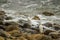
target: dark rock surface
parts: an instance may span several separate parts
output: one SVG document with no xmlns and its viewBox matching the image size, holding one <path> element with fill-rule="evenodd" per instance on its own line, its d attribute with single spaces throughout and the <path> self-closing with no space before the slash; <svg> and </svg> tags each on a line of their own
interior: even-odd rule
<svg viewBox="0 0 60 40">
<path fill-rule="evenodd" d="M 43 12 L 42 14 L 46 16 L 53 16 L 55 14 L 48 12 Z"/>
<path fill-rule="evenodd" d="M 12 18 L 6 16 L 6 18 L 5 18 L 5 12 L 4 11 L 0 11 L 0 14 L 1 15 L 0 18 L 1 20 L 0 20 L 0 40 L 60 40 L 60 24 L 53 23 L 53 24 L 48 22 L 44 24 L 41 24 L 49 28 L 51 27 L 54 28 L 54 30 L 45 30 L 45 29 L 43 29 L 45 31 L 42 33 L 39 32 L 39 28 L 31 28 L 31 25 L 25 21 L 22 21 L 24 23 L 23 26 L 17 23 L 17 22 L 4 22 L 4 19 L 9 20 Z M 32 18 L 36 20 L 40 20 L 38 17 L 35 16 L 35 18 Z M 47 14 L 47 16 L 50 16 L 54 14 Z M 55 32 L 54 30 L 56 30 Z M 58 31 L 57 31 L 58 30 Z"/>
</svg>

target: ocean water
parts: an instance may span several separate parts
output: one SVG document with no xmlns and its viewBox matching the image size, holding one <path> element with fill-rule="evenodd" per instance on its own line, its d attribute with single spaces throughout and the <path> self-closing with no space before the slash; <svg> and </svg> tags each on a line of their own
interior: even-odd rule
<svg viewBox="0 0 60 40">
<path fill-rule="evenodd" d="M 53 17 L 53 18 L 48 17 L 48 19 L 54 19 L 55 22 L 60 23 L 60 0 L 0 0 L 0 10 L 3 10 L 7 12 L 8 15 L 8 13 L 12 16 L 14 14 L 21 14 L 31 16 L 42 14 L 42 12 L 47 11 L 51 12 L 55 14 L 56 18 Z"/>
</svg>

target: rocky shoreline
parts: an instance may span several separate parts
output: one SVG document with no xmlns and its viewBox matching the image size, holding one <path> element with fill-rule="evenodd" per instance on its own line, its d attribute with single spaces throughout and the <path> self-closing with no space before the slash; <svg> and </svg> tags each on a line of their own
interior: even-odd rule
<svg viewBox="0 0 60 40">
<path fill-rule="evenodd" d="M 54 23 L 53 21 L 53 23 L 49 21 L 44 22 L 40 22 L 43 20 L 41 19 L 45 20 L 47 18 L 41 18 L 41 15 L 37 15 L 33 17 L 26 17 L 26 15 L 20 15 L 18 19 L 16 16 L 16 20 L 14 17 L 8 16 L 7 17 L 6 12 L 2 11 L 0 11 L 0 40 L 60 40 L 60 24 Z M 43 12 L 44 17 L 45 16 L 46 16 L 50 17 L 55 15 L 52 13 L 47 12 Z"/>
</svg>

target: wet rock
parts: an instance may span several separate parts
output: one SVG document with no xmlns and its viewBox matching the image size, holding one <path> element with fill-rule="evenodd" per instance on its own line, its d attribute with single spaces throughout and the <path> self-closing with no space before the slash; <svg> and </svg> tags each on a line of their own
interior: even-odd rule
<svg viewBox="0 0 60 40">
<path fill-rule="evenodd" d="M 4 11 L 0 11 L 0 15 L 5 15 L 5 12 Z"/>
<path fill-rule="evenodd" d="M 8 26 L 12 24 L 9 22 L 5 22 L 4 26 Z"/>
<path fill-rule="evenodd" d="M 5 25 L 5 30 L 7 31 L 18 30 L 19 29 L 19 25 L 17 23 L 13 22 L 6 22 Z"/>
<path fill-rule="evenodd" d="M 30 34 L 32 35 L 28 35 L 26 38 L 29 40 L 41 40 L 44 35 L 42 34 Z"/>
<path fill-rule="evenodd" d="M 41 20 L 40 19 L 38 16 L 35 16 L 31 19 L 37 20 Z"/>
<path fill-rule="evenodd" d="M 48 30 L 44 31 L 45 36 L 46 35 L 50 35 L 48 34 L 55 31 L 53 30 Z"/>
<path fill-rule="evenodd" d="M 10 37 L 10 34 L 8 32 L 4 31 L 1 29 L 0 30 L 0 36 L 5 37 Z"/>
<path fill-rule="evenodd" d="M 40 33 L 36 30 L 27 28 L 23 28 L 24 32 L 31 33 L 31 34 L 35 34 Z"/>
<path fill-rule="evenodd" d="M 12 40 L 14 39 L 7 38 L 4 40 Z"/>
<path fill-rule="evenodd" d="M 50 36 L 44 35 L 41 40 L 53 40 Z"/>
<path fill-rule="evenodd" d="M 30 28 L 31 26 L 31 25 L 27 23 L 23 23 L 25 24 L 21 27 L 24 28 Z"/>
<path fill-rule="evenodd" d="M 7 17 L 4 19 L 9 20 L 13 19 L 11 18 L 13 17 Z"/>
<path fill-rule="evenodd" d="M 46 23 L 42 24 L 47 27 L 52 27 L 53 25 L 54 24 L 48 22 Z"/>
<path fill-rule="evenodd" d="M 20 30 L 15 30 L 7 32 L 12 35 L 10 36 L 16 37 L 20 37 L 21 35 L 21 34 Z"/>
<path fill-rule="evenodd" d="M 54 16 L 54 14 L 50 12 L 46 12 L 46 11 L 42 13 L 43 15 L 48 16 Z"/>
<path fill-rule="evenodd" d="M 1 19 L 0 21 L 0 25 L 4 25 L 4 23 Z"/>
<path fill-rule="evenodd" d="M 4 11 L 0 11 L 0 19 L 4 19 L 5 17 L 5 12 Z"/>
<path fill-rule="evenodd" d="M 24 27 L 25 26 L 26 27 L 30 27 L 30 24 L 29 24 L 27 19 L 23 20 L 25 19 L 20 19 L 18 22 L 20 25 Z"/>
<path fill-rule="evenodd" d="M 51 32 L 49 35 L 53 38 L 55 39 L 60 38 L 60 33 L 58 32 Z"/>
<path fill-rule="evenodd" d="M 27 40 L 27 39 L 21 36 L 22 37 L 18 37 L 17 40 Z"/>
<path fill-rule="evenodd" d="M 0 35 L 0 40 L 4 40 L 5 39 L 1 36 Z"/>
<path fill-rule="evenodd" d="M 7 38 L 4 40 L 17 40 L 14 38 Z"/>
<path fill-rule="evenodd" d="M 1 25 L 0 24 L 0 29 L 1 29 L 5 30 L 5 26 Z"/>
<path fill-rule="evenodd" d="M 5 18 L 5 12 L 4 11 L 0 11 L 0 25 L 2 25 Z"/>
<path fill-rule="evenodd" d="M 56 30 L 60 30 L 60 24 L 54 23 L 53 26 L 55 29 Z"/>
</svg>

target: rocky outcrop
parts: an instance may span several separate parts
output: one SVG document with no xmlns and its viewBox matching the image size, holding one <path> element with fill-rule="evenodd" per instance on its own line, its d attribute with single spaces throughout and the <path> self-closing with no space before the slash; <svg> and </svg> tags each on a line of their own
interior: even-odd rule
<svg viewBox="0 0 60 40">
<path fill-rule="evenodd" d="M 21 17 L 21 19 L 19 18 L 20 19 L 16 21 L 16 20 L 11 21 L 7 21 L 13 19 L 14 18 L 8 17 L 7 14 L 6 16 L 4 11 L 0 11 L 0 40 L 60 40 L 60 25 L 55 23 L 48 22 L 41 24 L 41 20 L 38 16 L 34 16 L 34 17 L 29 19 L 27 16 L 27 18 Z M 42 13 L 47 16 L 50 16 L 54 15 L 54 14 L 47 12 Z M 4 21 L 5 19 L 6 21 Z M 57 32 L 57 30 L 58 30 L 58 31 Z"/>
</svg>

